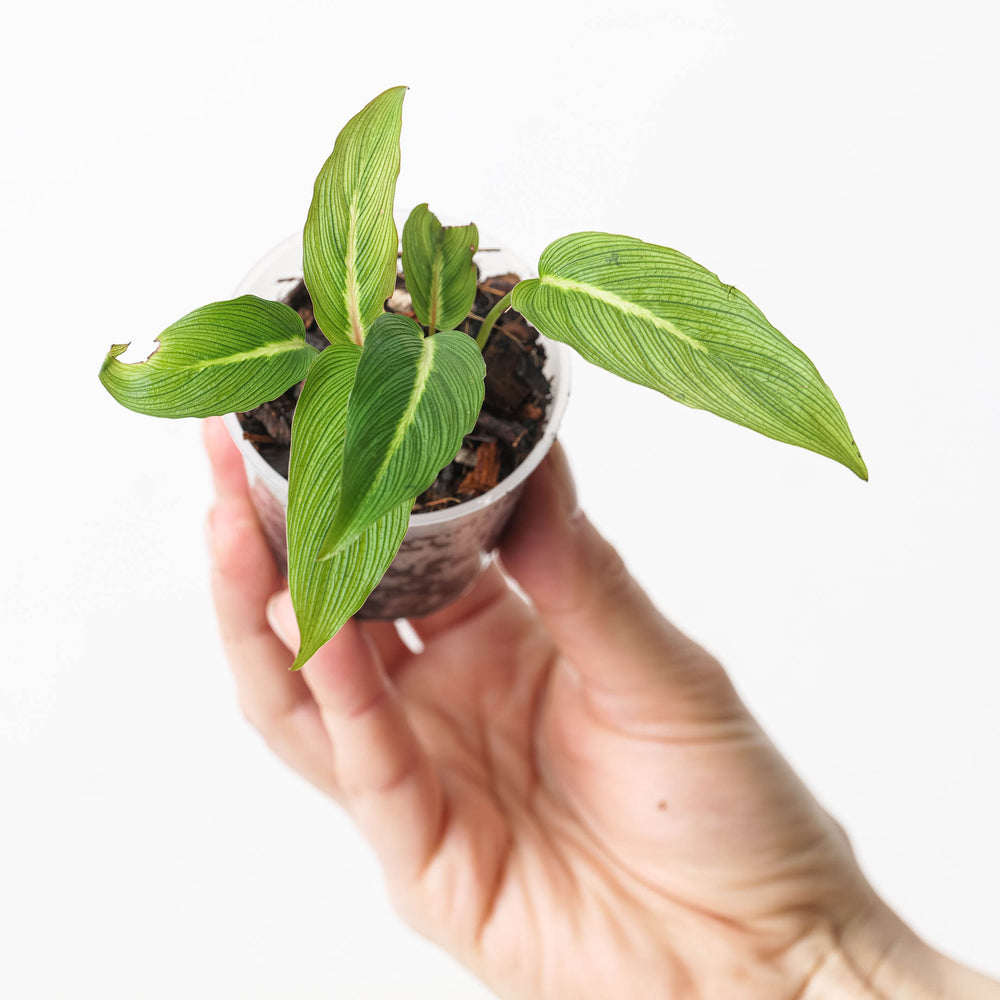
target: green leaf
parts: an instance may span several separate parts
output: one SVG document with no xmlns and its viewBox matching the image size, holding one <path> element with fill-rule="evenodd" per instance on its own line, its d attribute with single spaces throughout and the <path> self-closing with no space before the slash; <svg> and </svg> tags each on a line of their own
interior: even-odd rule
<svg viewBox="0 0 1000 1000">
<path fill-rule="evenodd" d="M 400 164 L 401 107 L 406 87 L 396 87 L 383 92 L 347 123 L 338 136 L 333 151 L 318 175 L 304 233 L 304 276 L 319 327 L 331 342 L 348 340 L 360 345 L 369 326 L 382 311 L 385 300 L 393 291 L 397 267 L 398 239 L 392 213 L 396 180 Z"/>
<path fill-rule="evenodd" d="M 412 503 L 434 480 L 439 471 L 453 459 L 466 435 L 474 426 L 484 399 L 485 365 L 472 337 L 451 330 L 425 338 L 417 323 L 406 317 L 385 313 L 373 325 L 366 340 L 348 406 L 344 451 L 344 476 L 339 507 L 324 540 L 321 559 L 336 554 L 369 525 L 404 502 Z"/>
<path fill-rule="evenodd" d="M 474 224 L 460 227 L 443 227 L 426 203 L 414 208 L 404 225 L 402 236 L 402 263 L 407 286 L 418 320 L 432 332 L 440 329 L 449 330 L 458 326 L 471 310 L 476 295 L 477 273 L 472 258 L 478 248 L 478 230 Z"/>
<path fill-rule="evenodd" d="M 769 323 L 762 313 L 745 295 L 681 253 L 624 236 L 584 232 L 557 239 L 541 254 L 538 278 L 520 282 L 513 291 L 512 306 L 547 337 L 567 343 L 589 361 L 631 381 L 650 387 L 688 406 L 709 411 L 775 439 L 818 452 L 845 465 L 864 480 L 868 474 L 840 406 L 810 360 Z"/>
<path fill-rule="evenodd" d="M 100 380 L 117 401 L 137 412 L 164 417 L 204 417 L 245 411 L 274 399 L 305 377 L 318 352 L 306 343 L 303 322 L 297 312 L 284 304 L 246 294 L 236 299 L 209 304 L 188 314 L 162 332 L 157 339 L 159 346 L 145 362 L 129 364 L 117 360 L 129 344 L 113 344 L 100 370 Z"/>
<path fill-rule="evenodd" d="M 317 562 L 324 535 L 340 496 L 347 404 L 362 350 L 354 344 L 334 344 L 323 351 L 310 372 L 297 404 L 293 421 L 290 464 L 288 519 L 289 583 L 301 635 L 301 645 L 293 667 L 297 670 L 357 611 L 385 573 L 406 533 L 412 503 L 399 505 L 363 531 L 335 557 Z"/>
</svg>

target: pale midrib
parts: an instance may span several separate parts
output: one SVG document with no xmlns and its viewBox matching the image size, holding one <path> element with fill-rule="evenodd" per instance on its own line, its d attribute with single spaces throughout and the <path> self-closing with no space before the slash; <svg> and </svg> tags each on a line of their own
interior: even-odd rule
<svg viewBox="0 0 1000 1000">
<path fill-rule="evenodd" d="M 345 547 L 345 539 L 352 540 L 359 534 L 356 529 L 363 509 L 370 498 L 377 494 L 390 464 L 402 444 L 408 430 L 412 426 L 419 403 L 425 391 L 433 365 L 435 342 L 433 336 L 423 339 L 423 353 L 417 367 L 414 383 L 405 409 L 394 431 L 393 436 L 380 465 L 360 499 L 352 504 L 352 511 L 344 518 L 340 528 L 338 545 L 327 555 L 334 555 Z M 334 522 L 328 530 L 326 538 L 330 537 L 330 531 L 342 518 L 342 507 L 335 514 Z M 323 549 L 328 545 L 324 539 Z"/>
<path fill-rule="evenodd" d="M 436 342 L 433 336 L 423 339 L 423 352 L 417 370 L 414 385 L 406 408 L 397 426 L 385 456 L 373 480 L 373 489 L 368 492 L 371 493 L 381 481 L 389 464 L 399 449 L 406 434 L 414 421 L 417 408 L 425 391 L 432 368 Z"/>
<path fill-rule="evenodd" d="M 357 278 L 357 237 L 358 203 L 356 194 L 349 207 L 349 218 L 347 252 L 345 256 L 346 277 L 346 302 L 349 322 L 352 333 L 352 340 L 360 346 L 364 341 L 364 332 L 359 308 L 360 289 Z"/>
<path fill-rule="evenodd" d="M 671 322 L 638 305 L 611 292 L 587 283 L 560 278 L 553 275 L 547 275 L 540 278 L 541 283 L 566 290 L 580 292 L 626 314 L 649 323 L 663 330 L 697 350 L 708 353 L 708 349 L 703 344 L 686 334 Z"/>
<path fill-rule="evenodd" d="M 228 366 L 257 358 L 273 356 L 288 352 L 298 351 L 309 346 L 305 341 L 283 341 L 276 343 L 263 345 L 254 349 L 192 364 L 185 364 L 177 370 L 188 373 L 220 366 Z M 137 362 L 132 365 L 137 368 L 146 362 Z M 156 357 L 154 352 L 149 361 Z"/>
</svg>

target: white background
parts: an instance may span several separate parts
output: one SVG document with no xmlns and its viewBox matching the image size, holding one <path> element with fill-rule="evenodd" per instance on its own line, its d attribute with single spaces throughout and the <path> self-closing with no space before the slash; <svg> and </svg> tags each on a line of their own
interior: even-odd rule
<svg viewBox="0 0 1000 1000">
<path fill-rule="evenodd" d="M 1000 976 L 1000 674 L 997 654 L 1000 330 L 998 326 L 997 6 L 992 2 L 758 2 L 402 4 L 185 0 L 154 4 L 39 2 L 7 11 L 0 45 L 3 325 L 4 552 L 0 708 L 0 994 L 16 998 L 382 998 L 486 995 L 459 967 L 396 922 L 368 851 L 333 807 L 274 761 L 236 710 L 209 606 L 201 525 L 210 490 L 195 421 L 161 422 L 123 411 L 100 389 L 96 371 L 110 343 L 146 339 L 199 304 L 227 296 L 249 265 L 304 220 L 313 178 L 342 124 L 383 88 L 408 83 L 397 220 L 417 202 L 473 219 L 533 260 L 551 239 L 582 228 L 621 232 L 679 248 L 750 294 L 775 325 L 809 353 L 842 402 L 872 474 L 867 486 L 828 460 L 774 443 L 578 364 L 564 434 L 586 507 L 670 616 L 724 659 L 748 702 L 811 787 L 845 825 L 874 884 L 921 934 L 950 954 Z"/>
</svg>

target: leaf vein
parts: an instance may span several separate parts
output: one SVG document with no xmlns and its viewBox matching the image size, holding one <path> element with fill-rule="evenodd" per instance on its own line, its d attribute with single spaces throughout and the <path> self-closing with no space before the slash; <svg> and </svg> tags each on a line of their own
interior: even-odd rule
<svg viewBox="0 0 1000 1000">
<path fill-rule="evenodd" d="M 543 275 L 539 281 L 544 284 L 570 291 L 577 291 L 602 302 L 621 312 L 635 317 L 666 331 L 676 338 L 685 342 L 695 349 L 701 351 L 707 350 L 700 342 L 683 332 L 679 327 L 648 309 L 627 300 L 607 290 L 585 282 L 560 278 L 553 275 Z"/>
</svg>

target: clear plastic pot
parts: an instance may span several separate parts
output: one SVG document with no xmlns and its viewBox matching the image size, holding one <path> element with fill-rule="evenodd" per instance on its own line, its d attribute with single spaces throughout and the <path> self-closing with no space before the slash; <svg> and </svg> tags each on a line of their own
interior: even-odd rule
<svg viewBox="0 0 1000 1000">
<path fill-rule="evenodd" d="M 437 511 L 411 514 L 408 529 L 398 553 L 384 577 L 358 613 L 359 617 L 388 620 L 424 616 L 445 606 L 467 590 L 484 567 L 514 509 L 525 482 L 552 446 L 569 394 L 568 352 L 561 344 L 544 339 L 547 357 L 545 373 L 551 380 L 552 393 L 542 437 L 525 460 L 497 486 L 477 498 Z M 238 419 L 232 414 L 225 418 L 226 425 L 243 456 L 251 486 L 251 498 L 271 549 L 280 565 L 287 565 L 286 515 L 288 495 L 288 480 L 273 469 L 244 436 Z M 276 246 L 244 277 L 235 294 L 251 293 L 265 298 L 280 299 L 302 275 L 300 234 Z M 532 269 L 505 251 L 481 251 L 475 259 L 484 278 L 514 271 L 522 277 L 532 276 Z M 483 237 L 480 244 L 489 247 L 497 246 Z"/>
</svg>

